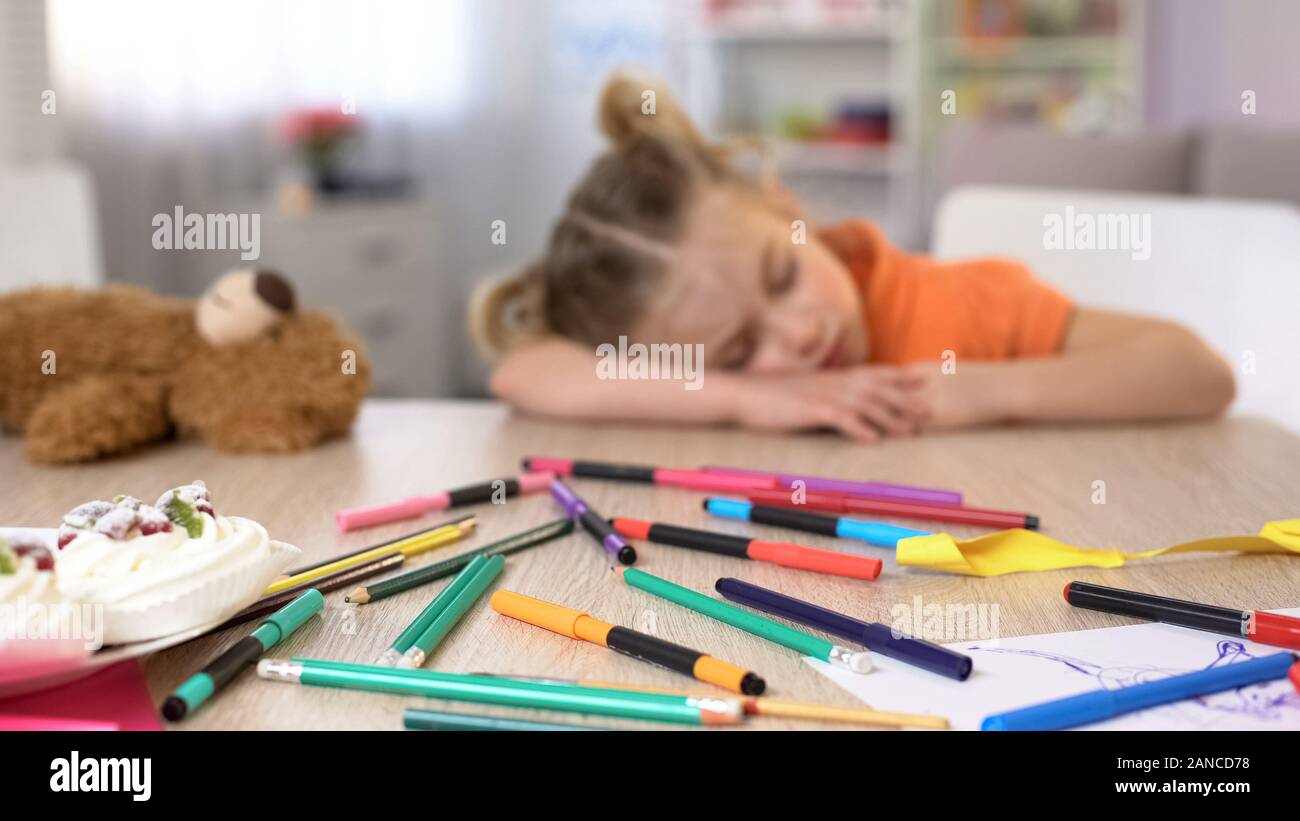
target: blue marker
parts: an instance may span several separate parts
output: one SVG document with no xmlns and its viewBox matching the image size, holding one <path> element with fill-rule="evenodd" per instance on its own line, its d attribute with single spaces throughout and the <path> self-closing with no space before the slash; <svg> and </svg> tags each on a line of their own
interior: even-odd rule
<svg viewBox="0 0 1300 821">
<path fill-rule="evenodd" d="M 855 539 L 877 546 L 896 548 L 899 540 L 917 536 L 929 536 L 929 532 L 875 522 L 871 522 L 730 499 L 712 497 L 705 500 L 704 509 L 714 516 L 743 520 L 829 536 Z"/>
<path fill-rule="evenodd" d="M 1103 721 L 1133 711 L 1285 677 L 1296 658 L 1292 653 L 1284 652 L 1114 690 L 1099 690 L 986 717 L 981 725 L 981 730 L 1057 730 Z"/>
</svg>

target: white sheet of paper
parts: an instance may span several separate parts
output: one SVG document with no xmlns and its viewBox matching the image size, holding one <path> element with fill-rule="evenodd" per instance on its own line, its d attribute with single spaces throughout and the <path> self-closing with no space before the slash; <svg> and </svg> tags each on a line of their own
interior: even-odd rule
<svg viewBox="0 0 1300 821">
<path fill-rule="evenodd" d="M 1211 633 L 1161 624 L 1128 626 L 945 645 L 973 657 L 973 672 L 966 682 L 953 681 L 873 653 L 876 670 L 863 676 L 808 657 L 804 661 L 873 708 L 886 711 L 926 713 L 948 717 L 954 729 L 977 730 L 985 716 L 1102 688 L 1113 689 L 1279 652 L 1283 649 Z M 1145 730 L 1300 730 L 1300 695 L 1286 678 L 1140 711 L 1085 727 L 1089 729 Z M 1274 612 L 1300 617 L 1300 608 Z"/>
</svg>

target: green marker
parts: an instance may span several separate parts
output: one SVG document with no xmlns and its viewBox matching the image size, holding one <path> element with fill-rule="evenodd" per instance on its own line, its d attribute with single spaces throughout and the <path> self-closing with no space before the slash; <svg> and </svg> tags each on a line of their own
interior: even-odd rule
<svg viewBox="0 0 1300 821">
<path fill-rule="evenodd" d="M 178 721 L 197 708 L 244 670 L 323 608 L 324 596 L 314 588 L 308 590 L 281 609 L 271 614 L 248 636 L 238 642 L 181 685 L 166 699 L 161 708 L 162 716 L 171 721 Z"/>
<path fill-rule="evenodd" d="M 743 717 L 742 703 L 735 699 L 700 696 L 680 696 L 581 686 L 556 685 L 478 675 L 443 673 L 427 670 L 397 669 L 305 658 L 283 659 L 263 658 L 258 663 L 258 675 L 263 679 L 316 687 L 326 687 L 489 704 L 688 724 L 723 725 L 739 723 Z"/>
<path fill-rule="evenodd" d="M 836 645 L 807 633 L 787 626 L 673 583 L 635 568 L 618 568 L 622 573 L 624 581 L 630 586 L 675 603 L 760 637 L 818 659 L 862 673 L 868 672 L 872 667 L 869 654 Z"/>
<path fill-rule="evenodd" d="M 405 652 L 396 665 L 400 668 L 419 668 L 423 665 L 428 655 L 481 596 L 504 569 L 505 559 L 500 555 L 494 555 L 490 558 L 477 557 L 476 561 L 481 560 L 476 571 L 456 595 L 447 604 L 428 627 Z M 471 562 L 456 579 L 471 573 L 475 567 L 475 562 Z"/>
<path fill-rule="evenodd" d="M 433 598 L 430 602 L 398 636 L 376 661 L 376 665 L 392 667 L 399 663 L 406 653 L 434 622 L 443 611 L 476 575 L 487 560 L 483 555 L 474 557 L 454 579 Z"/>
<path fill-rule="evenodd" d="M 496 717 L 432 711 L 409 708 L 404 711 L 404 727 L 409 730 L 470 731 L 602 731 L 606 728 L 580 725 L 501 718 Z"/>
</svg>

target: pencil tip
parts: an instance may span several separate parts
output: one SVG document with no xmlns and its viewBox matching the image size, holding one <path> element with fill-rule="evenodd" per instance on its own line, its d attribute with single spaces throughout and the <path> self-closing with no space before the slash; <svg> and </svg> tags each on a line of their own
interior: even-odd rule
<svg viewBox="0 0 1300 821">
<path fill-rule="evenodd" d="M 347 602 L 354 602 L 359 604 L 363 604 L 369 602 L 369 597 L 367 589 L 363 587 L 358 587 L 346 595 L 344 601 Z"/>
</svg>

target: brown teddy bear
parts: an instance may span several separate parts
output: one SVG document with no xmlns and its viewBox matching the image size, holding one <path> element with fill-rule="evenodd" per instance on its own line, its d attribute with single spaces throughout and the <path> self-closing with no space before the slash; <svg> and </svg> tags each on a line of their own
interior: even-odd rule
<svg viewBox="0 0 1300 821">
<path fill-rule="evenodd" d="M 66 288 L 42 288 L 0 295 L 0 427 L 23 432 L 29 461 L 46 464 L 80 462 L 126 452 L 168 437 L 173 431 L 197 434 L 207 445 L 228 452 L 285 452 L 309 448 L 348 429 L 370 387 L 370 367 L 359 342 L 322 313 L 294 310 L 293 290 L 281 276 L 266 270 L 233 271 L 217 280 L 199 301 L 162 297 L 137 287 L 118 285 L 95 291 Z"/>
</svg>

